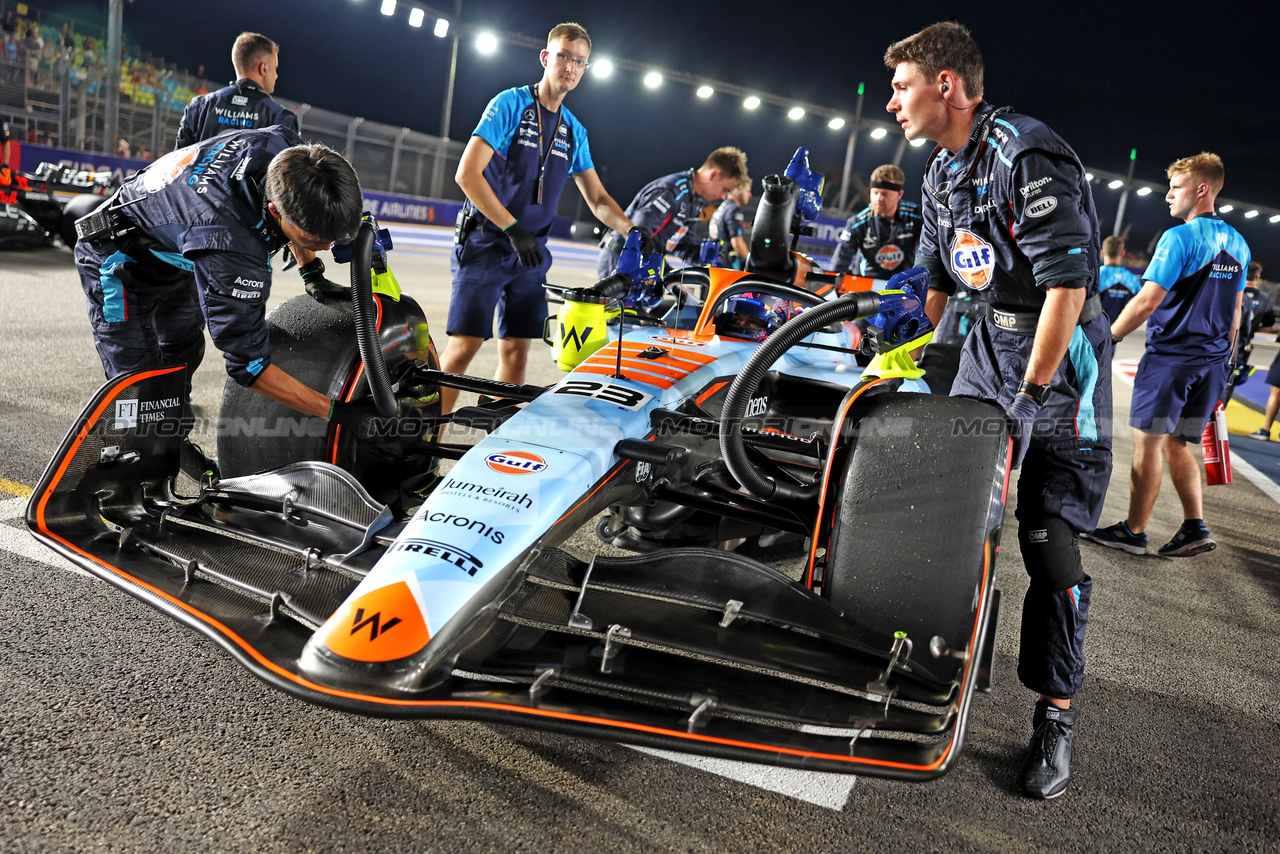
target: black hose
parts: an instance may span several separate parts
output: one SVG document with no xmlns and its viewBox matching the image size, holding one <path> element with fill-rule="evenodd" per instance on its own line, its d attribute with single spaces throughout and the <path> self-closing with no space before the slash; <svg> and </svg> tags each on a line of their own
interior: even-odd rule
<svg viewBox="0 0 1280 854">
<path fill-rule="evenodd" d="M 352 309 L 359 351 L 373 399 L 379 413 L 385 417 L 395 416 L 398 412 L 398 403 L 394 394 L 382 352 L 376 324 L 377 311 L 372 293 L 372 252 L 377 232 L 373 224 L 366 220 L 361 222 L 351 249 L 351 271 Z"/>
<path fill-rule="evenodd" d="M 779 357 L 797 343 L 816 330 L 831 323 L 874 315 L 880 310 L 881 297 L 873 291 L 850 294 L 807 310 L 785 324 L 768 338 L 750 357 L 731 385 L 723 405 L 720 428 L 720 449 L 730 473 L 744 488 L 762 499 L 812 500 L 817 497 L 820 485 L 799 486 L 778 482 L 761 474 L 749 460 L 742 437 L 742 423 L 748 405 L 768 370 Z"/>
</svg>

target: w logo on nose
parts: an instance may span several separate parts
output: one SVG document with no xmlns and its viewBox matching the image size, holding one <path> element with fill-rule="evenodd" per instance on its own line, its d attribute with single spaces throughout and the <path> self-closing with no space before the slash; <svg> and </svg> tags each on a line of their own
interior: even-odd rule
<svg viewBox="0 0 1280 854">
<path fill-rule="evenodd" d="M 370 641 L 376 640 L 381 635 L 401 622 L 400 618 L 394 616 L 384 624 L 381 623 L 381 612 L 375 612 L 369 619 L 364 619 L 365 609 L 359 608 L 356 612 L 350 634 L 354 635 L 366 626 L 370 628 Z"/>
</svg>

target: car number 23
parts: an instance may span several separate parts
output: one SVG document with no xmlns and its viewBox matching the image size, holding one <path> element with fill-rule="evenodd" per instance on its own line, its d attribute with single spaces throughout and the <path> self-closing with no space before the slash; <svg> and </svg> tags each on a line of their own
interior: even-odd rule
<svg viewBox="0 0 1280 854">
<path fill-rule="evenodd" d="M 580 380 L 568 380 L 554 390 L 551 394 L 560 395 L 568 395 L 585 397 L 620 406 L 630 410 L 638 410 L 650 399 L 652 395 L 619 385 L 596 381 Z"/>
</svg>

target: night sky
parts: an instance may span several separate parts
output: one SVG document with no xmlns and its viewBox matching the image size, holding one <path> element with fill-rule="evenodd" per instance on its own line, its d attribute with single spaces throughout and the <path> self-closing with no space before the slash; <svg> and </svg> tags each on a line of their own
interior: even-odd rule
<svg viewBox="0 0 1280 854">
<path fill-rule="evenodd" d="M 1269 4 L 1078 3 L 863 3 L 667 2 L 464 0 L 462 21 L 540 38 L 561 20 L 577 20 L 592 34 L 594 60 L 608 55 L 711 78 L 853 113 L 858 81 L 866 82 L 864 117 L 886 119 L 890 73 L 881 62 L 886 45 L 936 21 L 953 18 L 971 28 L 985 57 L 987 100 L 1042 119 L 1068 141 L 1088 167 L 1123 173 L 1137 148 L 1135 178 L 1165 184 L 1164 167 L 1177 158 L 1209 149 L 1224 157 L 1227 177 L 1223 197 L 1280 208 L 1280 172 L 1273 167 L 1280 117 L 1274 102 L 1275 34 Z M 190 71 L 203 64 L 213 80 L 231 79 L 230 44 L 241 29 L 259 30 L 281 43 L 279 96 L 432 134 L 440 131 L 450 41 L 409 26 L 403 4 L 392 19 L 379 14 L 379 0 L 134 0 L 124 8 L 126 39 Z M 778 106 L 746 112 L 732 95 L 699 100 L 690 86 L 669 82 L 657 90 L 644 89 L 634 72 L 617 71 L 606 81 L 588 74 L 565 102 L 589 129 L 593 156 L 608 190 L 623 205 L 649 179 L 698 164 L 714 146 L 733 144 L 747 151 L 753 178 L 781 170 L 798 145 L 810 147 L 813 166 L 831 177 L 842 167 L 848 131 L 832 131 L 816 116 L 790 122 Z M 534 50 L 509 46 L 482 57 L 465 38 L 460 48 L 451 137 L 468 136 L 490 97 L 503 88 L 536 81 L 542 73 Z M 1240 208 L 1224 217 L 1246 235 L 1269 280 L 1280 279 L 1280 224 L 1244 219 Z M 1142 250 L 1172 221 L 1160 193 L 1129 198 L 1126 220 L 1134 222 L 1129 247 Z M 854 169 L 865 176 L 877 164 L 890 161 L 898 145 L 897 133 L 877 142 L 861 134 Z M 32 5 L 105 25 L 106 2 L 39 0 Z M 906 149 L 907 198 L 919 199 L 919 178 L 931 146 Z M 1111 231 L 1120 194 L 1094 185 L 1104 235 Z M 432 7 L 452 11 L 452 0 L 434 0 Z"/>
</svg>

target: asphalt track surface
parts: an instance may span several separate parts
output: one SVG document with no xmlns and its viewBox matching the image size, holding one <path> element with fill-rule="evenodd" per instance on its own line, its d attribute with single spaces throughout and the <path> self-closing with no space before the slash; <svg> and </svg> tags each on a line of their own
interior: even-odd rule
<svg viewBox="0 0 1280 854">
<path fill-rule="evenodd" d="M 974 700 L 965 750 L 957 767 L 940 781 L 917 785 L 835 775 L 778 774 L 758 766 L 683 762 L 623 747 L 483 723 L 375 721 L 307 705 L 266 687 L 210 642 L 35 545 L 21 525 L 23 498 L 101 378 L 69 252 L 53 249 L 0 255 L 0 721 L 0 851 L 420 851 L 708 851 L 1276 851 L 1280 846 L 1280 661 L 1280 506 L 1246 479 L 1206 490 L 1206 515 L 1220 548 L 1190 559 L 1138 558 L 1082 543 L 1085 566 L 1096 580 L 1072 786 L 1062 799 L 1042 804 L 1015 794 L 1014 773 L 1029 736 L 1032 695 L 1017 684 L 1015 670 L 1020 604 L 1026 586 L 1010 512 L 996 582 L 1005 594 L 997 641 L 994 692 Z M 449 290 L 443 232 L 420 231 L 391 257 L 401 282 L 426 308 L 440 344 Z M 1131 438 L 1121 427 L 1104 524 L 1123 517 L 1127 504 Z M 196 401 L 209 417 L 216 413 L 224 376 L 212 347 L 196 379 Z M 1167 476 L 1150 526 L 1155 547 L 1177 530 L 1181 513 Z M 590 251 L 562 249 L 550 279 L 567 285 L 591 280 Z M 540 345 L 531 356 L 531 382 L 551 382 L 558 374 Z M 275 301 L 302 292 L 295 274 L 282 273 L 273 291 Z M 1117 419 L 1127 414 L 1129 386 L 1116 382 Z M 494 368 L 491 344 L 473 369 L 486 376 Z"/>
</svg>

